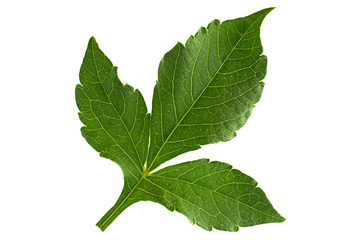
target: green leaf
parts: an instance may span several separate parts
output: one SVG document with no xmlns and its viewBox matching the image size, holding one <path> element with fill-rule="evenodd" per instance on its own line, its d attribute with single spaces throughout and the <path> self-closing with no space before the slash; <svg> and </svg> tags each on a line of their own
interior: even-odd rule
<svg viewBox="0 0 360 240">
<path fill-rule="evenodd" d="M 144 179 L 133 198 L 140 200 L 149 200 L 160 203 L 171 211 L 176 210 L 188 217 L 191 223 L 195 223 L 201 227 L 210 231 L 213 227 L 220 230 L 233 231 L 238 231 L 238 226 L 245 227 L 263 223 L 280 222 L 285 220 L 282 216 L 278 214 L 272 206 L 262 190 L 258 188 L 255 180 L 225 163 L 214 161 L 209 163 L 209 159 L 201 159 L 195 161 L 187 162 L 167 167 L 158 171 Z"/>
<path fill-rule="evenodd" d="M 125 209 L 136 202 L 148 200 L 162 204 L 171 211 L 176 210 L 188 217 L 191 222 L 207 230 L 214 228 L 229 231 L 237 231 L 239 226 L 248 226 L 285 220 L 272 206 L 262 190 L 256 186 L 256 181 L 225 163 L 201 159 L 167 167 L 154 172 L 161 164 L 180 154 L 197 149 L 202 145 L 230 140 L 235 136 L 235 132 L 245 124 L 250 115 L 255 103 L 259 101 L 264 85 L 262 81 L 265 76 L 267 60 L 263 54 L 260 39 L 260 26 L 264 18 L 272 9 L 265 9 L 246 17 L 227 21 L 221 23 L 217 20 L 212 21 L 207 28 L 202 28 L 183 45 L 179 43 L 163 57 L 159 67 L 158 81 L 154 90 L 151 118 L 141 93 L 127 84 L 123 85 L 117 76 L 117 69 L 99 48 L 94 38 L 90 39 L 80 71 L 80 83 L 76 88 L 76 101 L 80 111 L 79 116 L 84 125 L 80 131 L 89 144 L 104 157 L 110 159 L 119 165 L 123 172 L 124 186 L 120 196 L 115 204 L 100 220 L 96 225 L 104 231 Z"/>
<path fill-rule="evenodd" d="M 262 81 L 266 73 L 267 58 L 262 54 L 263 50 L 259 36 L 261 23 L 264 18 L 272 9 L 265 9 L 247 17 L 226 21 L 221 24 L 218 20 L 212 21 L 207 28 L 202 28 L 183 45 L 179 43 L 163 57 L 159 67 L 159 78 L 154 90 L 152 108 L 150 153 L 147 164 L 152 171 L 163 163 L 182 153 L 197 149 L 202 145 L 229 140 L 236 136 L 235 131 L 242 127 L 250 116 L 255 103 L 259 102 L 264 85 Z"/>
</svg>

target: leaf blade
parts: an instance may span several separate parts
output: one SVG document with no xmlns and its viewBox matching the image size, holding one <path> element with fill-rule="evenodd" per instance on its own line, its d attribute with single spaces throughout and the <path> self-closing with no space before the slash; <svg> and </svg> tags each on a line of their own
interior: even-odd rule
<svg viewBox="0 0 360 240">
<path fill-rule="evenodd" d="M 226 21 L 221 24 L 216 20 L 210 23 L 207 29 L 201 28 L 194 37 L 190 37 L 185 46 L 179 43 L 163 57 L 159 67 L 159 78 L 154 90 L 151 124 L 151 138 L 149 154 L 147 164 L 150 170 L 154 170 L 163 163 L 180 154 L 197 149 L 202 145 L 230 140 L 236 135 L 235 131 L 242 127 L 250 116 L 255 103 L 259 101 L 264 85 L 262 81 L 266 73 L 267 58 L 262 53 L 262 47 L 260 39 L 260 28 L 263 18 L 273 9 L 265 9 L 247 17 Z"/>
<path fill-rule="evenodd" d="M 81 130 L 82 134 L 89 144 L 103 157 L 111 159 L 119 165 L 124 172 L 124 178 L 128 179 L 132 178 L 137 179 L 141 178 L 147 150 L 149 129 L 149 115 L 143 98 L 140 92 L 127 85 L 123 85 L 117 76 L 117 68 L 113 66 L 111 62 L 100 49 L 93 36 L 89 41 L 88 45 L 80 71 L 80 83 L 76 88 L 76 101 L 80 111 L 79 114 L 80 119 L 85 125 Z"/>
<path fill-rule="evenodd" d="M 215 161 L 209 162 L 209 159 L 201 159 L 170 166 L 162 169 L 145 178 L 134 195 L 136 197 L 157 202 L 163 205 L 171 211 L 176 210 L 184 215 L 192 222 L 209 231 L 213 228 L 228 231 L 237 231 L 239 226 L 244 227 L 266 223 L 281 222 L 285 220 L 273 207 L 262 190 L 257 187 L 257 183 L 254 179 L 224 163 Z"/>
</svg>

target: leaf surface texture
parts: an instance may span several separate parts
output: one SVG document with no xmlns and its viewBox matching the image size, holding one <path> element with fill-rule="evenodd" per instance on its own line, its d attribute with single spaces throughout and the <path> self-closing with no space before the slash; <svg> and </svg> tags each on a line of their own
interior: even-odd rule
<svg viewBox="0 0 360 240">
<path fill-rule="evenodd" d="M 202 28 L 193 36 L 189 38 L 185 45 L 179 43 L 163 57 L 159 67 L 158 81 L 155 87 L 152 106 L 150 153 L 147 163 L 151 171 L 163 163 L 182 153 L 197 149 L 202 145 L 229 140 L 236 136 L 235 131 L 242 127 L 248 119 L 255 104 L 259 101 L 264 85 L 261 80 L 265 77 L 267 61 L 265 56 L 261 55 L 263 51 L 259 35 L 261 22 L 271 9 L 267 9 L 244 18 L 226 21 L 221 24 L 218 20 L 212 21 L 207 28 Z"/>
<path fill-rule="evenodd" d="M 143 200 L 144 196 L 149 200 L 160 203 L 172 211 L 175 210 L 187 216 L 190 221 L 209 231 L 213 228 L 230 231 L 237 231 L 239 226 L 243 227 L 272 222 L 281 222 L 285 219 L 276 212 L 262 190 L 258 188 L 255 180 L 225 163 L 215 161 L 211 162 L 207 159 L 202 159 L 194 161 L 187 162 L 164 168 L 147 177 L 138 188 L 139 190 L 133 197 Z"/>
<path fill-rule="evenodd" d="M 245 17 L 226 21 L 221 23 L 217 20 L 212 21 L 207 28 L 202 28 L 184 44 L 178 43 L 164 57 L 159 64 L 158 79 L 154 89 L 151 116 L 147 111 L 146 105 L 140 92 L 127 84 L 122 84 L 117 75 L 117 69 L 100 49 L 94 38 L 90 39 L 80 71 L 80 84 L 76 88 L 76 100 L 79 110 L 79 118 L 85 126 L 81 128 L 81 133 L 90 145 L 104 157 L 114 161 L 122 168 L 124 179 L 124 186 L 119 198 L 115 204 L 100 220 L 96 225 L 103 231 L 129 206 L 139 201 L 151 201 L 162 204 L 171 211 L 175 210 L 185 215 L 191 222 L 207 230 L 216 229 L 228 231 L 237 231 L 239 227 L 275 222 L 281 222 L 285 220 L 273 207 L 255 180 L 225 163 L 203 159 L 177 164 L 155 171 L 161 164 L 180 154 L 197 149 L 202 145 L 231 140 L 236 135 L 235 131 L 244 126 L 254 107 L 261 97 L 264 85 L 262 81 L 266 74 L 267 58 L 262 54 L 263 50 L 260 39 L 260 27 L 264 17 L 273 9 L 269 8 Z"/>
</svg>

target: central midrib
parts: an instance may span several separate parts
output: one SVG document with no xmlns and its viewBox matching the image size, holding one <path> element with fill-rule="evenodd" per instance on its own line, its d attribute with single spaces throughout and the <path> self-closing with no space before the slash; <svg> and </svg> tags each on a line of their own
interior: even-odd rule
<svg viewBox="0 0 360 240">
<path fill-rule="evenodd" d="M 247 33 L 249 29 L 253 26 L 254 23 L 258 21 L 258 17 L 248 28 L 241 36 L 240 38 L 231 50 L 218 69 L 213 75 L 206 86 L 204 88 L 201 92 L 196 98 L 195 100 L 185 113 L 181 118 L 180 120 L 174 127 L 160 148 L 148 167 L 149 171 L 153 170 L 152 167 L 156 161 L 160 153 L 171 137 L 172 135 L 183 120 L 188 114 L 196 103 L 207 89 L 212 82 L 215 77 L 219 72 L 227 61 L 235 49 L 236 47 Z M 219 28 L 222 27 L 220 23 Z"/>
<path fill-rule="evenodd" d="M 248 205 L 234 198 L 223 193 L 204 186 L 196 184 L 180 179 L 176 178 L 176 179 L 170 177 L 164 176 L 158 176 L 154 174 L 154 175 L 151 176 L 154 178 L 160 178 L 167 179 L 171 181 L 178 181 L 187 184 L 195 186 L 208 191 L 214 192 L 224 197 L 232 200 L 235 201 L 241 205 L 242 205 L 267 216 L 280 219 L 279 217 L 276 217 L 260 210 L 255 208 L 255 207 Z M 159 187 L 160 187 L 164 190 L 173 194 L 176 195 L 170 191 L 172 189 L 165 189 L 157 184 L 153 182 L 149 179 L 145 179 L 148 181 Z M 237 184 L 247 184 L 249 183 L 244 183 L 240 182 Z M 257 188 L 259 188 L 255 186 L 255 190 Z M 248 185 L 253 185 L 251 184 L 250 184 Z M 177 197 L 182 197 L 180 196 L 179 196 Z"/>
</svg>

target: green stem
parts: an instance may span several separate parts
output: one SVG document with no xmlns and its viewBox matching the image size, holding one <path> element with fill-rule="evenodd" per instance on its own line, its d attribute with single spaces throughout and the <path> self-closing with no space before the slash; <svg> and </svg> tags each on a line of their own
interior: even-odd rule
<svg viewBox="0 0 360 240">
<path fill-rule="evenodd" d="M 114 206 L 97 222 L 96 226 L 98 226 L 103 232 L 126 208 L 135 203 L 139 201 L 139 200 L 132 198 L 131 197 L 131 196 L 143 180 L 144 176 L 142 176 L 131 190 L 125 191 L 122 192 Z"/>
</svg>

